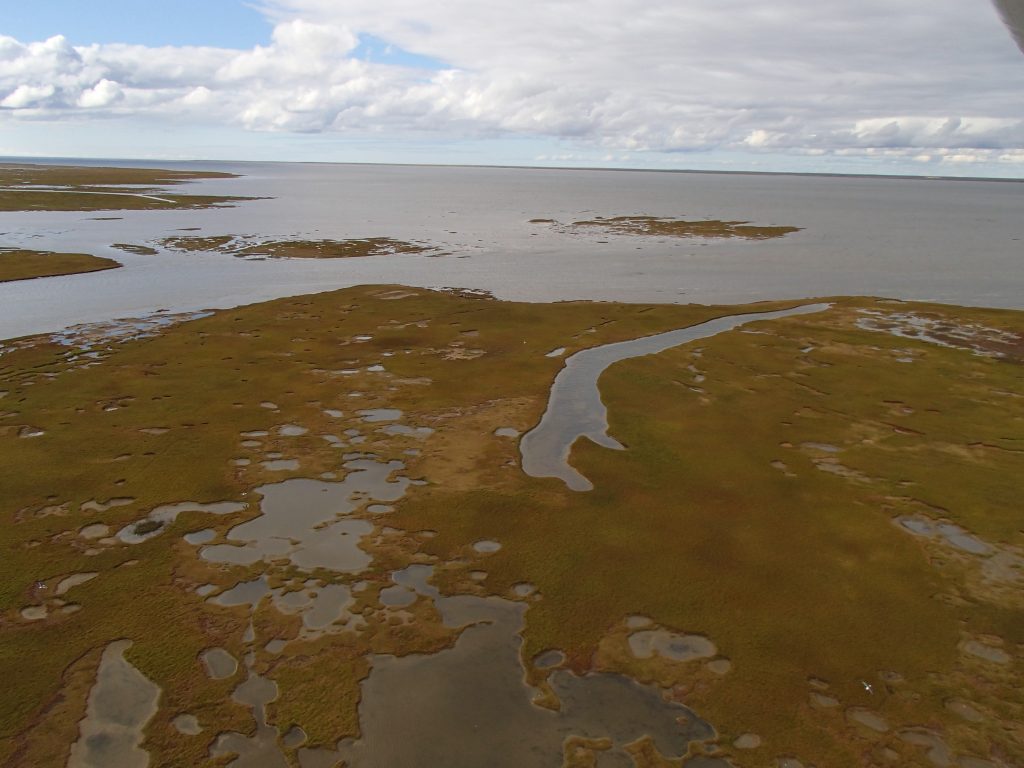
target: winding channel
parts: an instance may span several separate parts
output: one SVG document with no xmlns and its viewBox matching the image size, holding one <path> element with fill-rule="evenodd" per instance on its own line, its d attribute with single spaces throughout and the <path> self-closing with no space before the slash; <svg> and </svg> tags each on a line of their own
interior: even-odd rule
<svg viewBox="0 0 1024 768">
<path fill-rule="evenodd" d="M 590 491 L 594 484 L 568 463 L 571 448 L 577 439 L 584 437 L 605 448 L 624 450 L 624 446 L 608 434 L 607 410 L 600 397 L 598 378 L 613 363 L 632 358 L 659 353 L 682 344 L 714 336 L 751 322 L 769 320 L 824 311 L 832 305 L 825 303 L 815 303 L 784 310 L 724 316 L 696 325 L 646 337 L 585 349 L 567 358 L 552 386 L 547 409 L 538 425 L 523 436 L 520 445 L 523 471 L 530 476 L 541 478 L 552 477 L 561 479 L 573 491 Z"/>
</svg>

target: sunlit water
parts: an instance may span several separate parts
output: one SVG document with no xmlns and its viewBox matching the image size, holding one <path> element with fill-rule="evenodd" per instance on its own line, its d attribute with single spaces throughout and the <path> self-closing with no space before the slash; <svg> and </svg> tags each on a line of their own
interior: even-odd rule
<svg viewBox="0 0 1024 768">
<path fill-rule="evenodd" d="M 188 191 L 272 197 L 225 209 L 78 213 L 40 212 L 0 213 L 0 245 L 93 253 L 118 259 L 125 268 L 83 275 L 0 284 L 0 339 L 168 309 L 174 312 L 234 306 L 274 298 L 369 283 L 485 289 L 504 299 L 535 301 L 582 299 L 658 302 L 736 303 L 765 299 L 864 294 L 999 307 L 1024 305 L 1024 183 L 1004 182 L 574 170 L 288 164 L 159 164 L 239 172 L 243 178 L 197 182 Z M 115 242 L 143 244 L 195 226 L 197 235 L 235 234 L 283 238 L 351 238 L 382 236 L 430 242 L 450 254 L 439 258 L 411 255 L 347 259 L 246 261 L 222 254 L 132 255 L 109 247 Z M 801 232 L 773 241 L 701 241 L 569 234 L 528 220 L 547 217 L 562 221 L 629 214 L 731 219 L 803 227 Z"/>
</svg>

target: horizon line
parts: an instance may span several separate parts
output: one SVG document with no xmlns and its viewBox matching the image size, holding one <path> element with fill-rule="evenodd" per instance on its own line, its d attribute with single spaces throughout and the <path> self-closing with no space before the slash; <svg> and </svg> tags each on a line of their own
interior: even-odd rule
<svg viewBox="0 0 1024 768">
<path fill-rule="evenodd" d="M 250 160 L 199 158 L 194 159 L 54 156 L 40 155 L 0 155 L 0 165 L 16 162 L 45 165 L 58 164 L 71 166 L 71 161 L 94 163 L 100 162 L 129 163 L 136 167 L 160 168 L 159 163 L 188 164 L 254 164 L 414 167 L 433 168 L 471 168 L 513 170 L 604 171 L 617 172 L 778 176 L 853 178 L 869 178 L 899 180 L 945 181 L 967 181 L 1013 183 L 1024 183 L 1024 177 L 974 176 L 953 176 L 929 174 L 885 173 L 862 172 L 857 173 L 826 171 L 775 171 L 757 170 L 591 166 L 522 165 L 491 163 L 370 162 L 318 160 Z"/>
</svg>

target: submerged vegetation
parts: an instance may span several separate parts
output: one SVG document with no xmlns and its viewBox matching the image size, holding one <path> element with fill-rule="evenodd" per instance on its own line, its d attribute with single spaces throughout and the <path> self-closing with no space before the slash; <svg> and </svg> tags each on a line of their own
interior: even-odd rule
<svg viewBox="0 0 1024 768">
<path fill-rule="evenodd" d="M 0 248 L 0 283 L 10 281 L 92 272 L 116 268 L 122 266 L 116 260 L 80 253 L 67 253 L 9 248 Z"/>
<path fill-rule="evenodd" d="M 246 238 L 229 235 L 213 236 L 181 236 L 166 238 L 158 242 L 163 248 L 179 251 L 215 251 L 241 257 L 330 259 L 384 255 L 432 253 L 435 249 L 419 243 L 404 241 L 388 237 L 381 237 L 339 240 L 324 239 L 316 240 L 274 240 Z"/>
<path fill-rule="evenodd" d="M 115 243 L 111 246 L 123 251 L 137 255 L 157 255 L 158 251 L 155 249 L 148 246 L 128 243 Z"/>
<path fill-rule="evenodd" d="M 103 167 L 80 167 L 0 163 L 0 212 L 41 210 L 50 211 L 82 211 L 192 209 L 230 205 L 250 198 L 188 194 L 168 191 L 179 185 L 202 179 L 233 178 L 233 174 L 202 171 L 177 171 L 154 169 Z"/>
<path fill-rule="evenodd" d="M 612 235 L 684 238 L 735 239 L 762 240 L 781 237 L 799 231 L 800 227 L 755 225 L 745 221 L 701 220 L 690 220 L 644 215 L 599 218 L 576 221 L 566 226 L 547 218 L 531 219 L 531 223 L 555 225 L 567 232 L 576 233 L 595 231 Z"/>
<path fill-rule="evenodd" d="M 162 527 L 162 523 L 155 520 L 144 520 L 134 524 L 133 531 L 135 535 L 140 536 L 157 531 Z"/>
<path fill-rule="evenodd" d="M 0 701 L 0 763 L 15 766 L 64 764 L 105 646 L 117 639 L 133 641 L 124 658 L 162 689 L 160 708 L 144 731 L 153 764 L 199 764 L 227 731 L 254 733 L 253 712 L 229 696 L 251 674 L 275 682 L 266 717 L 282 737 L 299 725 L 311 747 L 358 735 L 360 687 L 378 654 L 429 654 L 451 646 L 457 634 L 422 590 L 401 592 L 395 572 L 412 564 L 433 566 L 433 582 L 443 594 L 496 595 L 527 605 L 521 659 L 545 706 L 558 707 L 556 676 L 568 670 L 619 673 L 657 685 L 718 729 L 716 742 L 699 748 L 747 768 L 798 758 L 804 765 L 931 764 L 930 751 L 977 758 L 977 767 L 1018 764 L 1024 757 L 1024 600 L 1024 545 L 1017 478 L 1024 475 L 1024 320 L 1018 312 L 839 298 L 827 312 L 759 322 L 690 345 L 612 365 L 599 380 L 612 434 L 626 451 L 577 442 L 570 459 L 596 486 L 585 494 L 520 472 L 516 439 L 539 421 L 562 359 L 547 356 L 683 327 L 727 314 L 795 306 L 793 301 L 736 307 L 507 303 L 465 294 L 378 285 L 263 303 L 172 326 L 144 342 L 94 343 L 89 353 L 42 338 L 23 340 L 0 357 L 0 485 L 5 489 L 0 541 L 0 671 L 9 687 Z M 352 571 L 305 565 L 292 548 L 249 559 L 228 532 L 259 515 L 287 478 L 317 478 L 325 493 L 371 466 L 389 477 L 387 503 L 356 494 L 344 517 L 373 561 Z M 209 648 L 252 661 L 247 668 L 214 677 L 201 660 Z M 568 764 L 585 765 L 606 742 L 576 737 L 564 746 Z M 302 606 L 333 593 L 339 605 L 323 627 Z M 665 766 L 652 741 L 628 746 L 639 766 Z M 292 761 L 302 740 L 270 739 Z M 192 716 L 202 727 L 187 737 L 173 723 Z M 198 532 L 210 551 L 181 538 Z"/>
</svg>

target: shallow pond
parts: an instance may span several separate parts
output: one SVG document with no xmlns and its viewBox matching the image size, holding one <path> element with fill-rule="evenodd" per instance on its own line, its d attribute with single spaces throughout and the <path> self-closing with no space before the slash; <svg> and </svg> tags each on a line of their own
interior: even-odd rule
<svg viewBox="0 0 1024 768">
<path fill-rule="evenodd" d="M 246 509 L 246 504 L 242 503 L 225 501 L 205 504 L 194 502 L 181 502 L 163 505 L 156 507 L 143 519 L 129 524 L 121 529 L 116 535 L 119 540 L 128 544 L 138 544 L 160 535 L 166 527 L 175 521 L 180 514 L 187 512 L 199 512 L 223 515 L 235 513 Z"/>
<path fill-rule="evenodd" d="M 614 747 L 598 757 L 598 766 L 631 766 L 631 761 L 621 747 L 647 734 L 665 755 L 685 755 L 690 742 L 713 738 L 714 730 L 687 708 L 664 700 L 658 688 L 641 685 L 619 675 L 595 674 L 580 677 L 565 671 L 555 671 L 549 680 L 562 705 L 558 713 L 532 704 L 538 691 L 526 685 L 519 651 L 526 604 L 495 597 L 443 596 L 428 582 L 433 568 L 417 564 L 392 575 L 395 583 L 433 600 L 447 627 L 466 627 L 453 648 L 432 655 L 374 656 L 371 674 L 363 683 L 360 716 L 362 739 L 340 743 L 336 756 L 359 766 L 442 765 L 451 768 L 487 766 L 517 768 L 529 765 L 561 765 L 565 737 L 610 738 Z M 561 663 L 553 653 L 543 660 L 549 664 Z"/>
<path fill-rule="evenodd" d="M 156 712 L 161 690 L 125 659 L 123 654 L 133 643 L 129 640 L 118 640 L 107 646 L 103 653 L 95 682 L 89 695 L 85 717 L 79 725 L 80 738 L 72 747 L 67 766 L 71 768 L 146 768 L 149 764 L 149 755 L 141 746 L 144 727 Z"/>
<path fill-rule="evenodd" d="M 673 661 L 683 662 L 714 657 L 717 652 L 716 646 L 705 637 L 698 635 L 685 635 L 675 634 L 665 630 L 643 630 L 631 634 L 628 639 L 629 649 L 636 658 L 647 659 L 657 655 Z"/>
<path fill-rule="evenodd" d="M 238 666 L 237 660 L 228 652 L 221 648 L 211 648 L 204 651 L 200 654 L 200 658 L 204 666 L 208 676 L 212 679 L 223 679 L 231 677 L 236 673 Z"/>
<path fill-rule="evenodd" d="M 210 748 L 210 757 L 237 756 L 228 764 L 236 768 L 288 768 L 288 763 L 279 747 L 277 728 L 267 724 L 266 705 L 278 698 L 279 691 L 276 683 L 250 670 L 248 678 L 236 688 L 232 695 L 234 701 L 251 708 L 256 725 L 255 733 L 251 735 L 234 732 L 220 733 Z M 251 658 L 247 663 L 251 667 Z"/>
<path fill-rule="evenodd" d="M 357 572 L 368 566 L 372 558 L 358 545 L 373 529 L 373 525 L 365 520 L 343 518 L 371 500 L 384 502 L 397 500 L 404 495 L 410 480 L 403 477 L 390 478 L 405 466 L 397 460 L 385 463 L 364 459 L 347 461 L 344 467 L 349 472 L 341 483 L 299 478 L 263 486 L 256 490 L 262 495 L 261 516 L 231 528 L 226 537 L 227 543 L 205 547 L 200 554 L 206 561 L 246 565 L 257 562 L 286 558 L 299 569 L 310 571 L 321 567 L 338 573 Z"/>
</svg>

